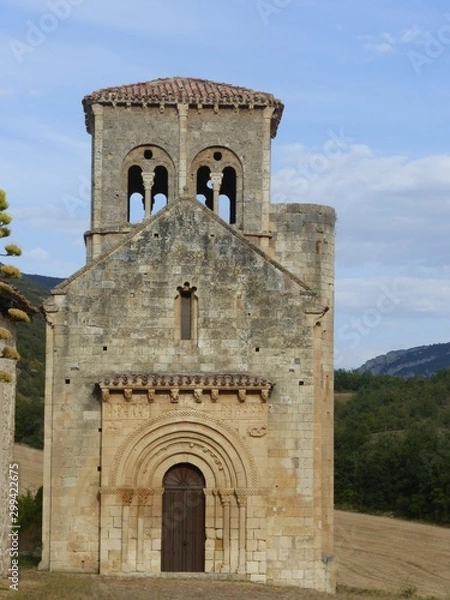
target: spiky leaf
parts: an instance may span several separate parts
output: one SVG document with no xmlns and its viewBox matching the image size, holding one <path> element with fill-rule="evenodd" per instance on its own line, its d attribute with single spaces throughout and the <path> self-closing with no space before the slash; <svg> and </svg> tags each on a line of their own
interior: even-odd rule
<svg viewBox="0 0 450 600">
<path fill-rule="evenodd" d="M 6 250 L 8 256 L 21 256 L 22 252 L 21 248 L 15 244 L 9 244 L 5 246 L 5 252 Z"/>
<path fill-rule="evenodd" d="M 8 340 L 12 338 L 12 336 L 11 332 L 6 329 L 7 328 L 0 327 L 0 340 Z"/>
<path fill-rule="evenodd" d="M 11 265 L 2 265 L 0 268 L 0 272 L 4 277 L 13 278 L 17 278 L 15 279 L 21 278 L 21 274 L 19 269 L 18 268 Z"/>
<path fill-rule="evenodd" d="M 12 382 L 12 378 L 11 375 L 6 372 L 2 371 L 0 371 L 0 380 L 1 382 L 10 383 Z"/>
<path fill-rule="evenodd" d="M 2 357 L 8 359 L 12 360 L 16 360 L 16 361 L 20 359 L 20 355 L 17 350 L 17 349 L 11 346 L 5 346 L 3 349 L 2 353 Z"/>
<path fill-rule="evenodd" d="M 29 323 L 30 319 L 28 315 L 23 311 L 19 309 L 15 308 L 9 308 L 8 310 L 8 314 L 12 321 L 23 322 Z"/>
</svg>

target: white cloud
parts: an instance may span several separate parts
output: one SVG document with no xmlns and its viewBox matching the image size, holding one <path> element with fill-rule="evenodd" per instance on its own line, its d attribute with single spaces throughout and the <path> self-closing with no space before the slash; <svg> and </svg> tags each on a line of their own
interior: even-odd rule
<svg viewBox="0 0 450 600">
<path fill-rule="evenodd" d="M 365 49 L 375 53 L 384 54 L 389 54 L 395 52 L 395 46 L 396 42 L 395 37 L 390 33 L 386 32 L 376 36 L 370 35 L 363 36 L 359 36 L 359 39 L 363 41 L 363 46 Z"/>
<path fill-rule="evenodd" d="M 395 51 L 394 47 L 391 43 L 387 42 L 381 42 L 377 43 L 373 42 L 368 42 L 363 45 L 366 49 L 374 51 L 378 53 L 385 54 L 391 53 Z"/>
<path fill-rule="evenodd" d="M 273 199 L 282 202 L 308 202 L 333 205 L 336 209 L 338 217 L 338 258 L 343 266 L 363 265 L 369 262 L 377 262 L 389 265 L 411 264 L 444 265 L 450 255 L 450 238 L 447 225 L 450 220 L 450 155 L 429 156 L 413 159 L 403 156 L 378 156 L 366 146 L 353 144 L 340 153 L 338 145 L 328 153 L 326 143 L 320 152 L 311 152 L 299 145 L 285 146 L 281 151 L 283 167 L 273 174 Z"/>
<path fill-rule="evenodd" d="M 394 313 L 397 319 L 408 319 L 424 315 L 428 317 L 450 318 L 450 282 L 445 278 L 395 277 L 382 276 L 374 278 L 342 278 L 338 280 L 336 287 L 336 304 L 339 308 L 341 315 L 358 315 L 365 311 L 378 309 L 382 314 L 389 314 Z"/>
<path fill-rule="evenodd" d="M 49 253 L 40 247 L 36 247 L 27 252 L 23 255 L 29 258 L 40 260 L 47 260 L 49 257 Z"/>
<path fill-rule="evenodd" d="M 341 142 L 341 152 L 338 144 L 326 145 L 314 152 L 299 144 L 279 148 L 281 168 L 273 174 L 273 199 L 283 202 L 315 203 L 333 205 L 337 211 L 336 265 L 338 277 L 336 283 L 336 345 L 341 366 L 357 366 L 367 359 L 401 345 L 405 347 L 448 340 L 450 327 L 442 328 L 442 320 L 450 320 L 450 237 L 447 232 L 450 219 L 450 155 L 436 155 L 413 158 L 398 155 L 378 156 L 368 146 Z M 430 320 L 429 328 L 419 331 L 416 324 L 425 320 Z M 401 332 L 401 342 L 395 341 L 395 331 Z"/>
<path fill-rule="evenodd" d="M 379 54 L 384 55 L 394 53 L 399 47 L 410 46 L 423 46 L 430 41 L 430 33 L 422 29 L 416 24 L 406 29 L 400 30 L 396 32 L 385 32 L 375 35 L 366 35 L 358 36 L 358 39 L 362 41 L 364 49 L 374 54 Z"/>
</svg>

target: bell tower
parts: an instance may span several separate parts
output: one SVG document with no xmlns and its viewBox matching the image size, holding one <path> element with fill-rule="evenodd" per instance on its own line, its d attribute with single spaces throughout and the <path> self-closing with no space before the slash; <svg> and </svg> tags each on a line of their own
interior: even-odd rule
<svg viewBox="0 0 450 600">
<path fill-rule="evenodd" d="M 136 225 L 152 216 L 169 202 L 182 197 L 196 198 L 264 249 L 269 243 L 270 162 L 271 140 L 275 136 L 284 105 L 271 94 L 199 79 L 175 77 L 103 89 L 86 96 L 83 101 L 87 130 L 92 136 L 92 206 L 90 230 L 85 234 L 88 263 L 94 259 L 130 232 Z"/>
</svg>

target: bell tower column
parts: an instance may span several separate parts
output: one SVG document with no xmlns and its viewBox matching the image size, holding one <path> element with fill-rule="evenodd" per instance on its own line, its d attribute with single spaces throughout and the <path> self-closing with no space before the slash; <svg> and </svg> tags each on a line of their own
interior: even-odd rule
<svg viewBox="0 0 450 600">
<path fill-rule="evenodd" d="M 148 173 L 142 172 L 142 179 L 144 187 L 144 207 L 145 213 L 144 218 L 149 218 L 151 214 L 151 192 L 154 181 L 155 176 L 155 172 Z"/>
<path fill-rule="evenodd" d="M 213 193 L 213 204 L 212 209 L 217 215 L 219 212 L 219 194 L 223 176 L 223 172 L 219 172 L 213 173 L 210 174 Z"/>
<path fill-rule="evenodd" d="M 179 160 L 178 171 L 179 175 L 178 190 L 180 196 L 184 195 L 187 190 L 187 140 L 188 142 L 187 133 L 188 104 L 184 103 L 178 103 L 177 105 L 179 120 Z"/>
</svg>

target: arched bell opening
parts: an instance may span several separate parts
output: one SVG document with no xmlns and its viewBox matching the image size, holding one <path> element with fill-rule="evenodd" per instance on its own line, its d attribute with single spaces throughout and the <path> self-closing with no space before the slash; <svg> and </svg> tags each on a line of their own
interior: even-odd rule
<svg viewBox="0 0 450 600">
<path fill-rule="evenodd" d="M 126 194 L 127 203 L 126 212 L 127 222 L 133 224 L 141 222 L 146 218 L 150 217 L 166 206 L 174 194 L 175 178 L 175 171 L 173 162 L 167 152 L 157 146 L 147 145 L 134 148 L 126 157 L 122 166 L 122 189 Z"/>
<path fill-rule="evenodd" d="M 237 223 L 237 213 L 238 201 L 242 201 L 242 166 L 240 160 L 231 150 L 221 147 L 210 147 L 199 152 L 191 164 L 191 185 L 197 199 L 231 225 Z"/>
<path fill-rule="evenodd" d="M 224 220 L 230 224 L 236 224 L 236 204 L 237 182 L 237 177 L 235 169 L 232 167 L 225 167 L 222 173 L 222 180 L 219 195 L 219 214 Z"/>
<path fill-rule="evenodd" d="M 203 166 L 198 169 L 196 179 L 196 198 L 201 202 L 208 208 L 212 210 L 213 208 L 213 192 L 211 178 L 211 172 L 209 166 Z"/>
<path fill-rule="evenodd" d="M 141 167 L 137 165 L 133 165 L 128 169 L 127 192 L 127 221 L 130 223 L 137 223 L 143 220 L 144 209 L 144 195 L 145 193 L 142 176 L 142 171 Z"/>
</svg>

